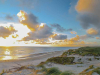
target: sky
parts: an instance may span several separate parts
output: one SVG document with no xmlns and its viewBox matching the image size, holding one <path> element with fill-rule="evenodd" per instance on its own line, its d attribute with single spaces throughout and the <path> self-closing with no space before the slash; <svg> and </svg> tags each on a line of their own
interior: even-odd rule
<svg viewBox="0 0 100 75">
<path fill-rule="evenodd" d="M 0 0 L 0 46 L 54 46 L 61 47 L 63 46 L 68 47 L 87 46 L 99 46 L 100 44 L 100 14 L 99 16 L 100 8 L 100 1 L 98 0 Z"/>
</svg>

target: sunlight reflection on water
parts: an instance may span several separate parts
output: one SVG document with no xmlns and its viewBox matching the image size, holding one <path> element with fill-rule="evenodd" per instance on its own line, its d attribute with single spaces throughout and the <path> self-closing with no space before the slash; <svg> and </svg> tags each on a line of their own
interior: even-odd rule
<svg viewBox="0 0 100 75">
<path fill-rule="evenodd" d="M 12 55 L 9 49 L 6 49 L 4 52 L 5 56 L 2 56 L 0 59 L 1 60 L 9 60 L 18 59 L 18 57 L 16 56 L 12 56 Z"/>
<path fill-rule="evenodd" d="M 47 52 L 60 51 L 65 50 L 72 49 L 72 47 L 0 47 L 0 60 L 15 60 L 24 59 L 33 58 L 32 55 L 35 54 L 43 53 Z M 74 49 L 75 49 L 75 48 L 74 47 Z"/>
</svg>

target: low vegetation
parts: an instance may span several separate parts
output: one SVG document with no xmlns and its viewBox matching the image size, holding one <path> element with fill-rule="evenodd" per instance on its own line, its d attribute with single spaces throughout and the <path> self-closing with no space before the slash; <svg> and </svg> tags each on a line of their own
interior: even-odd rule
<svg viewBox="0 0 100 75">
<path fill-rule="evenodd" d="M 81 75 L 93 75 L 91 74 L 96 73 L 100 75 L 100 67 L 94 68 L 92 64 L 91 66 L 90 66 L 86 69 L 80 73 L 78 74 Z"/>
<path fill-rule="evenodd" d="M 1 75 L 2 75 L 6 72 L 3 70 L 2 71 L 0 74 Z"/>
<path fill-rule="evenodd" d="M 57 68 L 53 67 L 51 68 L 45 68 L 45 70 L 42 69 L 42 72 L 44 72 L 44 75 L 74 75 L 74 73 L 68 71 L 62 72 Z"/>
<path fill-rule="evenodd" d="M 82 48 L 75 49 L 71 49 L 65 52 L 60 56 L 65 57 L 68 55 L 72 55 L 73 54 L 74 55 L 75 54 L 83 56 L 100 56 L 100 47 L 80 47 Z"/>
<path fill-rule="evenodd" d="M 92 59 L 90 58 L 87 60 L 92 61 Z"/>
<path fill-rule="evenodd" d="M 69 64 L 73 64 L 75 62 L 73 62 L 75 58 L 76 57 L 54 57 L 47 59 L 46 63 L 47 62 L 51 62 L 59 64 L 64 64 L 62 65 Z"/>
<path fill-rule="evenodd" d="M 44 64 L 46 64 L 46 62 L 42 62 L 36 66 L 39 67 L 40 67 L 44 68 Z"/>
<path fill-rule="evenodd" d="M 99 60 L 100 58 L 95 58 L 97 57 L 93 58 Z"/>
</svg>

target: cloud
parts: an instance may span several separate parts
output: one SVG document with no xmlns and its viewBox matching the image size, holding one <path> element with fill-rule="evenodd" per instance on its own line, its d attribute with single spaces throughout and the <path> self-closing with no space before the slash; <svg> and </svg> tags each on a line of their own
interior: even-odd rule
<svg viewBox="0 0 100 75">
<path fill-rule="evenodd" d="M 70 39 L 70 41 L 75 41 L 73 42 L 78 41 L 80 40 L 80 39 L 79 35 L 76 35 L 76 37 Z"/>
<path fill-rule="evenodd" d="M 62 40 L 67 39 L 67 35 L 60 34 L 56 36 L 52 39 L 58 40 Z"/>
<path fill-rule="evenodd" d="M 87 33 L 91 35 L 97 35 L 98 33 L 98 31 L 92 28 L 91 28 L 87 30 Z"/>
<path fill-rule="evenodd" d="M 0 37 L 7 38 L 5 37 L 9 37 L 9 35 L 14 34 L 16 32 L 17 32 L 13 27 L 13 26 L 6 27 L 0 26 Z"/>
<path fill-rule="evenodd" d="M 43 26 L 43 28 L 39 28 L 35 31 L 29 32 L 28 34 L 29 36 L 24 37 L 22 40 L 26 41 L 31 40 L 38 40 L 36 39 L 41 40 L 45 40 L 46 41 L 50 38 L 52 38 L 54 40 L 62 40 L 67 39 L 67 35 L 62 34 L 58 34 L 54 33 L 53 32 L 52 28 L 47 25 L 42 23 L 40 26 L 40 27 Z"/>
<path fill-rule="evenodd" d="M 13 16 L 9 15 L 6 15 L 5 19 L 6 18 L 8 20 L 13 20 Z"/>
<path fill-rule="evenodd" d="M 96 37 L 96 39 L 100 39 L 100 37 Z"/>
<path fill-rule="evenodd" d="M 100 10 L 99 6 L 100 7 L 99 3 L 100 5 L 100 0 L 78 0 L 76 7 L 76 9 L 79 13 L 90 12 L 95 14 L 98 13 L 99 14 L 98 10 L 99 12 Z"/>
<path fill-rule="evenodd" d="M 86 35 L 81 35 L 80 38 L 82 40 L 84 40 L 88 38 L 88 36 Z"/>
<path fill-rule="evenodd" d="M 57 46 L 69 46 L 67 47 L 72 46 L 70 47 L 75 46 L 85 46 L 87 42 L 83 41 L 80 40 L 80 36 L 78 35 L 75 36 L 75 37 L 68 39 L 61 40 L 57 42 L 58 41 L 54 42 L 54 44 L 52 45 Z"/>
<path fill-rule="evenodd" d="M 16 35 L 12 35 L 12 38 L 16 38 L 20 36 L 17 34 Z"/>
<path fill-rule="evenodd" d="M 78 0 L 71 0 L 69 11 L 69 13 L 71 13 L 75 12 L 75 6 Z"/>
<path fill-rule="evenodd" d="M 54 40 L 62 40 L 67 39 L 67 35 L 63 34 L 54 34 L 49 37 L 52 38 Z"/>
<path fill-rule="evenodd" d="M 21 10 L 17 15 L 19 18 L 21 24 L 25 25 L 32 31 L 34 31 L 38 28 L 39 24 L 37 20 L 37 17 L 31 13 L 29 14 L 28 14 L 25 12 Z"/>
<path fill-rule="evenodd" d="M 69 32 L 72 34 L 77 34 L 77 32 L 73 31 Z"/>
<path fill-rule="evenodd" d="M 68 29 L 66 30 L 68 31 L 72 31 L 74 29 L 70 28 Z"/>
<path fill-rule="evenodd" d="M 99 27 L 100 29 L 100 12 L 99 14 L 100 10 L 100 0 L 78 0 L 76 7 L 77 12 L 79 13 L 78 18 L 78 19 L 80 22 L 83 28 L 86 29 L 92 26 L 93 26 L 99 30 L 100 30 Z"/>
<path fill-rule="evenodd" d="M 55 30 L 59 32 L 63 32 L 68 31 L 66 29 L 62 27 L 58 24 L 51 24 L 52 27 L 57 29 Z"/>
<path fill-rule="evenodd" d="M 28 33 L 29 36 L 23 38 L 23 40 L 31 40 L 42 39 L 46 39 L 53 34 L 52 32 L 52 28 L 48 27 L 50 26 L 44 25 L 44 27 L 38 30 Z"/>
<path fill-rule="evenodd" d="M 39 26 L 39 23 L 37 21 L 37 17 L 32 14 L 28 14 L 25 12 L 21 10 L 17 15 L 19 17 L 20 23 L 28 27 L 28 28 L 32 31 L 28 33 L 28 36 L 24 37 L 22 40 L 26 41 L 31 40 L 42 39 L 46 39 L 51 38 L 49 37 L 53 35 L 53 31 L 51 27 L 50 27 L 44 23 L 41 23 Z M 55 36 L 54 39 L 59 40 L 68 38 L 67 37 L 67 35 L 63 35 L 62 34 Z M 59 25 L 57 24 L 53 25 L 52 26 L 52 27 L 56 27 L 58 31 L 62 32 L 66 30 L 67 29 L 65 29 Z M 68 29 L 68 31 L 71 31 L 73 29 Z"/>
</svg>

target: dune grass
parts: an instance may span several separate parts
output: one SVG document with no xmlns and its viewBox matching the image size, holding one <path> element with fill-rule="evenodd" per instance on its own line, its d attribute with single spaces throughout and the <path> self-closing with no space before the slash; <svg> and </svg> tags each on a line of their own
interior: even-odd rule
<svg viewBox="0 0 100 75">
<path fill-rule="evenodd" d="M 47 62 L 51 62 L 59 64 L 64 64 L 62 65 L 69 64 L 73 64 L 73 62 L 75 58 L 76 57 L 54 57 L 47 59 L 46 63 Z"/>
<path fill-rule="evenodd" d="M 58 69 L 59 68 L 54 67 L 50 68 L 45 68 L 45 67 L 40 70 L 45 73 L 43 74 L 46 75 L 73 75 L 75 74 L 69 71 L 67 71 L 63 72 Z"/>
<path fill-rule="evenodd" d="M 78 74 L 81 75 L 92 75 L 94 72 L 100 75 L 100 67 L 94 68 L 94 66 L 92 65 L 90 66 L 86 69 L 80 73 Z"/>
<path fill-rule="evenodd" d="M 65 57 L 68 55 L 77 54 L 83 56 L 100 56 L 100 47 L 80 47 L 82 48 L 74 49 L 70 49 L 62 54 L 62 55 L 60 56 Z"/>
<path fill-rule="evenodd" d="M 2 75 L 6 72 L 3 70 L 2 71 L 0 74 L 1 75 Z"/>
</svg>

